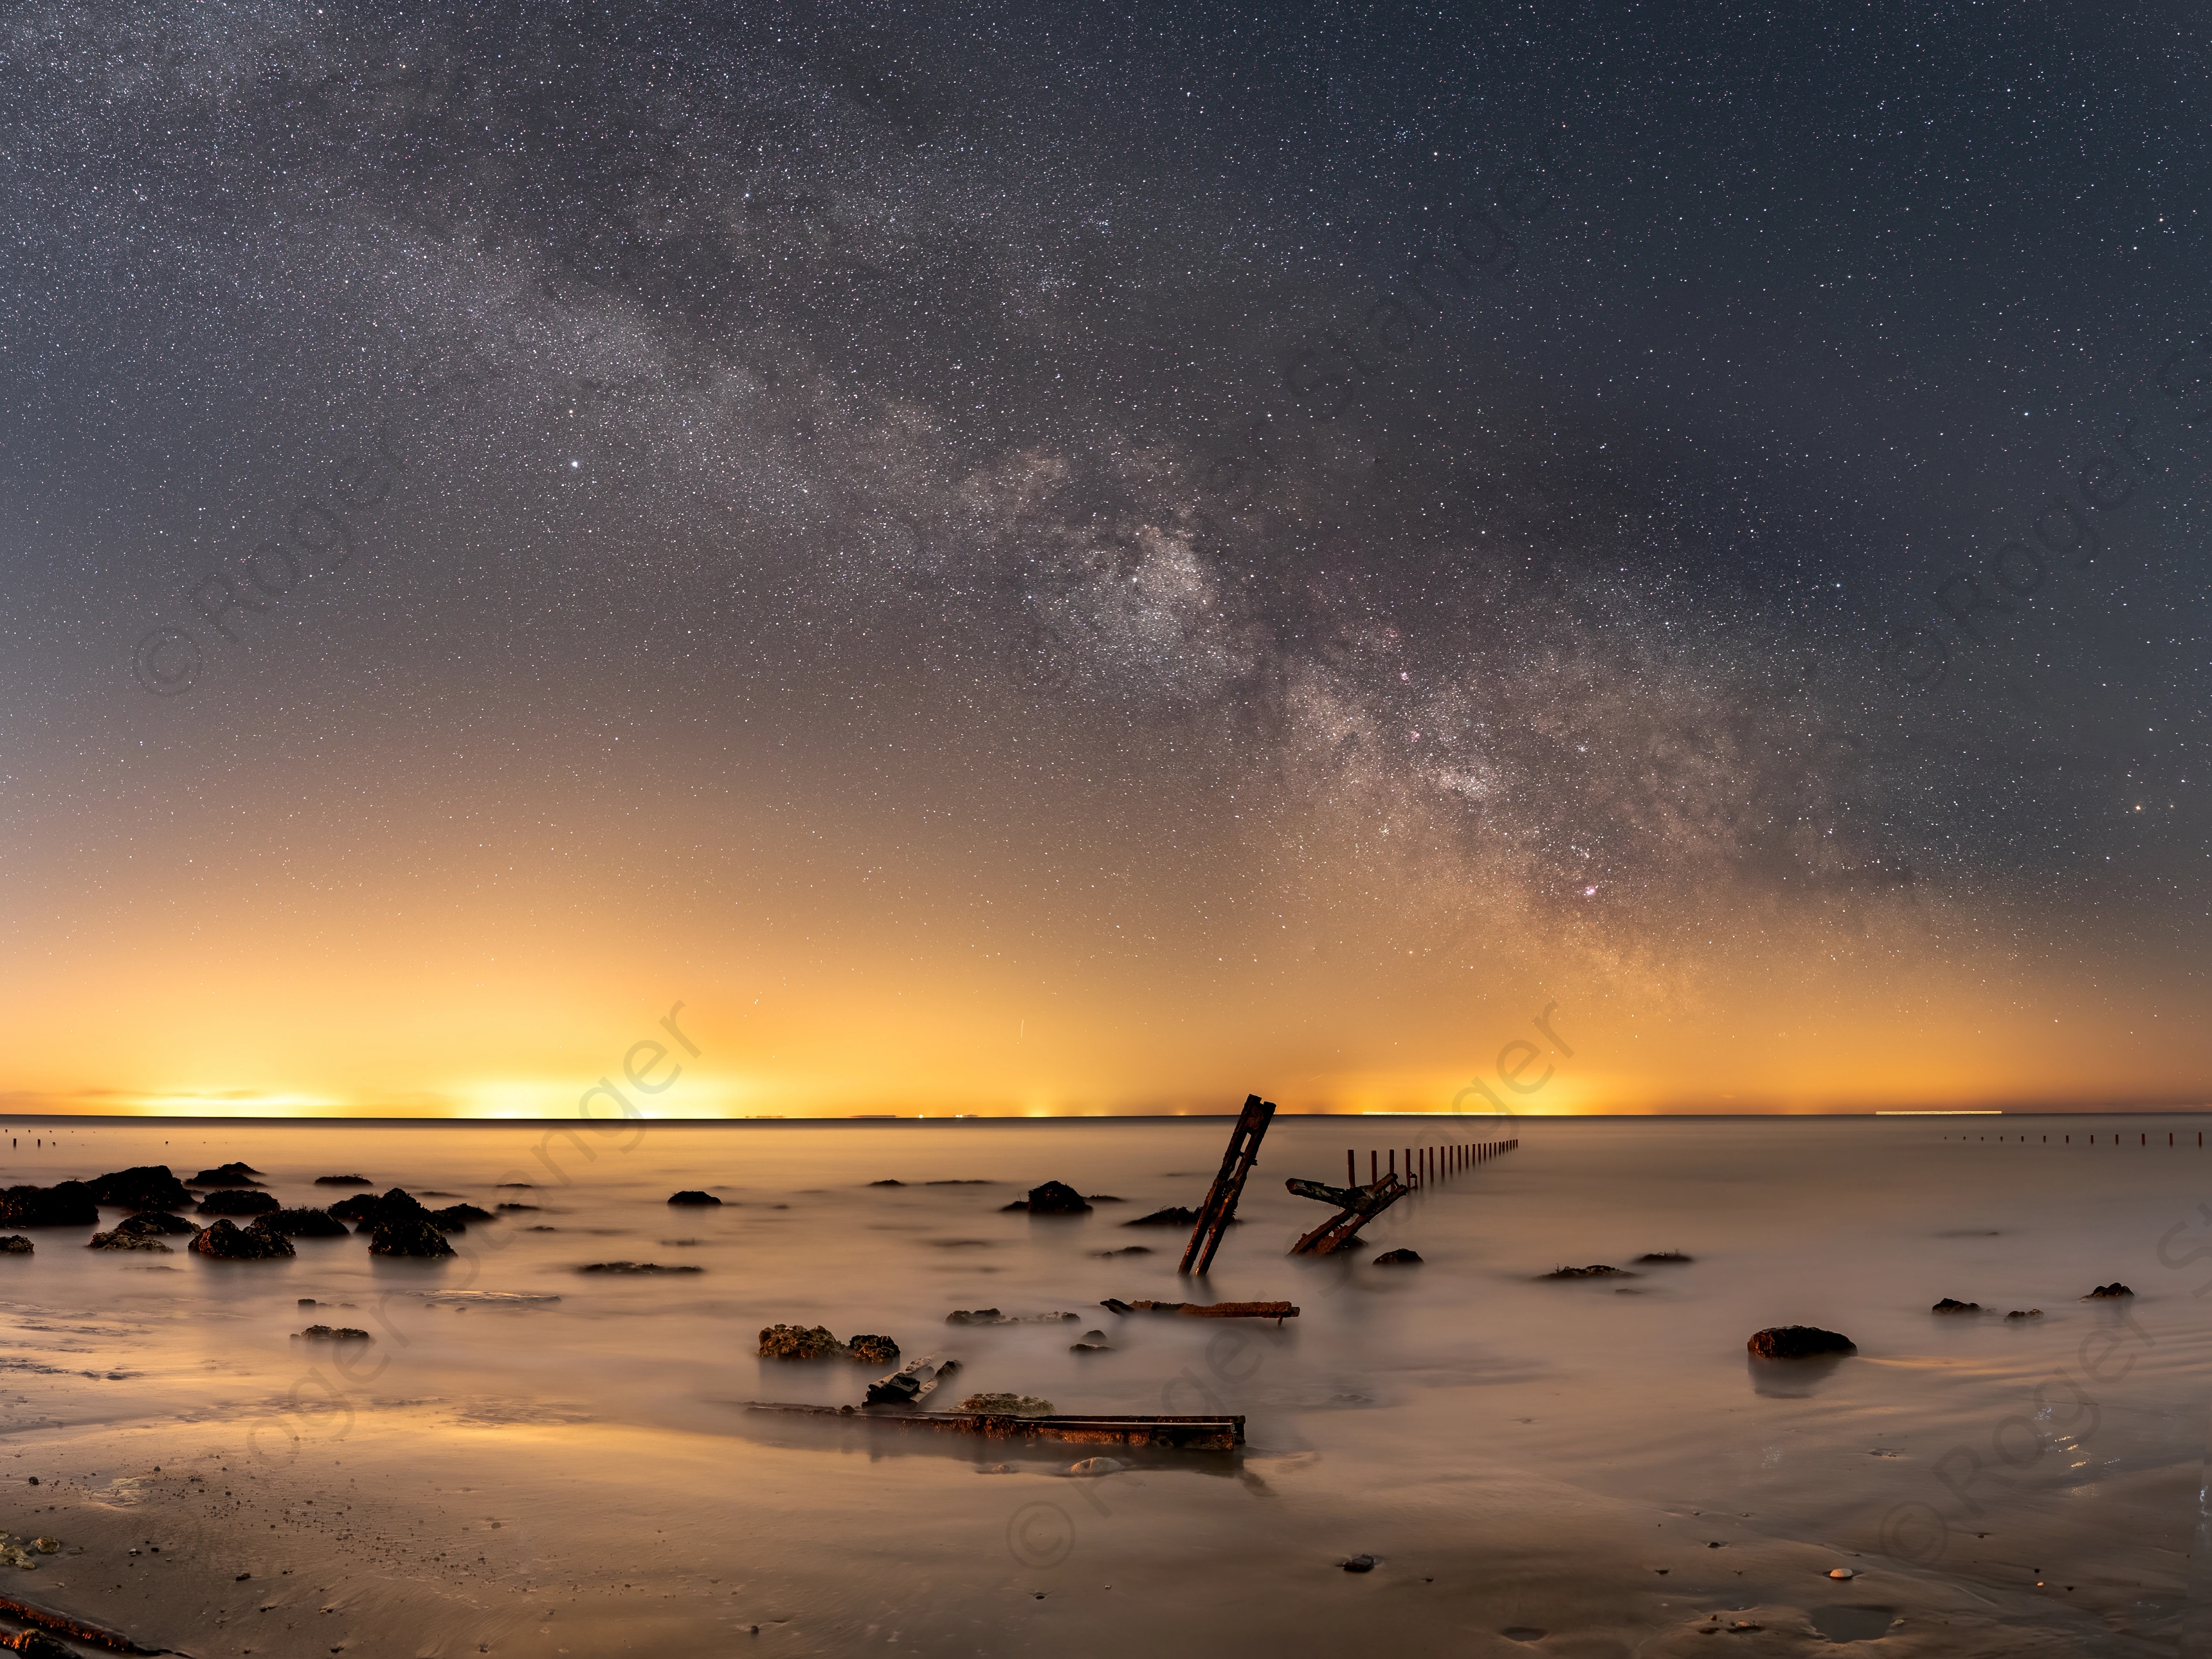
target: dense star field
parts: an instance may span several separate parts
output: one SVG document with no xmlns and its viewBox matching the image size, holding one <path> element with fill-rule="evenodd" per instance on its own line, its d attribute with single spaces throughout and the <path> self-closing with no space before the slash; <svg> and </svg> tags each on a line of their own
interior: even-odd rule
<svg viewBox="0 0 2212 1659">
<path fill-rule="evenodd" d="M 1566 1048 L 1541 1110 L 2186 1102 L 2202 1091 L 2206 927 L 2206 58 L 2189 12 L 2050 7 L 882 9 L 532 5 L 21 6 L 0 24 L 7 257 L 0 264 L 4 1033 L 18 1109 L 556 1112 L 678 996 L 711 1036 L 669 1112 L 1224 1109 L 1257 1086 L 1292 1110 L 1445 1105 L 1550 1003 Z"/>
</svg>

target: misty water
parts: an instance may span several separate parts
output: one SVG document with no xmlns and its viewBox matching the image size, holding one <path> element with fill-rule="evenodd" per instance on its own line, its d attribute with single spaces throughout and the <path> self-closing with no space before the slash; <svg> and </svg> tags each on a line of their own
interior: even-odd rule
<svg viewBox="0 0 2212 1659">
<path fill-rule="evenodd" d="M 23 1122 L 6 1180 L 46 1182 L 143 1164 L 251 1163 L 287 1205 L 331 1202 L 315 1176 L 357 1172 L 426 1197 L 536 1205 L 471 1228 L 442 1263 L 373 1260 L 361 1238 L 299 1239 L 295 1261 L 241 1263 L 84 1250 L 88 1229 L 33 1229 L 34 1255 L 4 1258 L 5 1528 L 64 1545 L 3 1588 L 191 1654 L 1069 1653 L 1377 1650 L 1569 1655 L 1790 1654 L 1864 1641 L 1870 1654 L 2170 1654 L 2187 1620 L 2206 1443 L 2204 1302 L 2212 1274 L 2212 1184 L 2198 1117 L 1467 1121 L 1278 1117 L 1214 1271 L 1194 1288 L 1174 1273 L 1184 1234 L 1119 1224 L 1204 1195 L 1229 1131 L 1227 1120 L 481 1126 Z M 876 1369 L 758 1359 L 757 1333 L 775 1322 L 890 1335 L 907 1356 L 957 1357 L 959 1391 L 1027 1392 L 1066 1412 L 1244 1413 L 1249 1444 L 1235 1454 L 1119 1451 L 1119 1473 L 1070 1476 L 1091 1447 L 1035 1447 L 748 1413 L 749 1401 L 854 1404 Z M 1286 1176 L 1340 1182 L 1346 1153 L 1512 1133 L 1521 1148 L 1402 1201 L 1348 1258 L 1291 1260 L 1285 1250 L 1324 1210 L 1283 1190 Z M 1107 1297 L 1297 1302 L 1283 1326 L 1110 1313 Z M 1794 1322 L 1846 1333 L 1856 1356 L 1791 1364 L 1752 1360 L 1751 1332 Z M 1079 1218 L 1033 1218 L 1002 1207 L 1048 1178 L 1119 1200 Z M 1077 1320 L 954 1328 L 949 1311 L 984 1307 Z M 340 1351 L 295 1334 L 313 1322 L 367 1328 L 374 1341 Z M 1633 1267 L 1636 1276 L 1548 1281 L 1553 1268 Z M 696 1273 L 582 1274 L 617 1260 Z M 673 1189 L 720 1196 L 720 1209 L 671 1208 Z M 1982 1304 L 1979 1316 L 1932 1316 L 1942 1297 Z M 2118 1279 L 2131 1299 L 2078 1299 Z M 1402 1247 L 1422 1266 L 1372 1265 Z M 1091 1329 L 1111 1352 L 1070 1351 Z"/>
</svg>

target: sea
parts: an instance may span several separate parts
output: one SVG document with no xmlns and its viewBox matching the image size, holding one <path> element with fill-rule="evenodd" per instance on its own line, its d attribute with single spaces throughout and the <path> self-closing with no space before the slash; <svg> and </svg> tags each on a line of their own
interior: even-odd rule
<svg viewBox="0 0 2212 1659">
<path fill-rule="evenodd" d="M 2203 1115 L 2002 1116 L 1526 1118 L 1277 1116 L 1209 1274 L 1178 1276 L 1185 1231 L 1123 1224 L 1205 1198 L 1230 1136 L 1230 1118 L 488 1124 L 9 1119 L 6 1184 L 244 1161 L 285 1205 L 328 1204 L 333 1173 L 497 1212 L 437 1261 L 372 1258 L 362 1237 L 301 1238 L 290 1261 L 88 1250 L 88 1228 L 28 1229 L 34 1252 L 0 1257 L 0 1528 L 58 1547 L 0 1568 L 0 1594 L 186 1655 L 1541 1655 L 1589 1659 L 1698 1655 L 2172 1655 L 2203 1640 L 2212 1175 Z M 761 1331 L 779 1323 L 890 1337 L 905 1358 L 960 1362 L 945 1395 L 1012 1392 L 1078 1413 L 1239 1413 L 1246 1443 L 1231 1452 L 1034 1444 L 753 1409 L 758 1402 L 853 1406 L 887 1366 L 761 1358 Z M 1514 1143 L 1400 1200 L 1338 1256 L 1288 1254 L 1329 1209 L 1286 1190 L 1488 1140 Z M 1794 1362 L 1753 1357 L 1753 1333 L 1793 1324 L 1844 1334 L 1856 1352 Z M 1290 1301 L 1281 1322 L 1109 1310 L 1108 1301 Z M 1093 1197 L 1089 1213 L 1049 1218 L 1006 1207 L 1048 1180 Z M 300 1335 L 317 1323 L 368 1334 L 338 1343 Z M 671 1206 L 679 1188 L 711 1193 L 719 1206 Z M 947 1322 L 989 1308 L 1008 1323 Z"/>
</svg>

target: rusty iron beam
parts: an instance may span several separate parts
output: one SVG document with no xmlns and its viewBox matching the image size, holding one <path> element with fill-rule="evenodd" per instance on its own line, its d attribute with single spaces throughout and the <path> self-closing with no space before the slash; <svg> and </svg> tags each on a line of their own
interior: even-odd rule
<svg viewBox="0 0 2212 1659">
<path fill-rule="evenodd" d="M 1178 1269 L 1179 1273 L 1206 1273 L 1235 1212 L 1248 1176 L 1256 1162 L 1257 1152 L 1277 1108 L 1254 1094 L 1249 1096 L 1231 1137 L 1220 1169 L 1210 1189 Z"/>
<path fill-rule="evenodd" d="M 862 1408 L 770 1402 L 747 1402 L 750 1412 L 973 1434 L 992 1440 L 1048 1440 L 1073 1443 L 1148 1446 L 1193 1450 L 1231 1450 L 1245 1443 L 1243 1415 L 1065 1415 L 1018 1417 L 992 1413 L 909 1412 L 877 1413 Z"/>
<path fill-rule="evenodd" d="M 79 1642 L 125 1655 L 143 1656 L 170 1653 L 171 1650 L 149 1650 L 117 1633 L 3 1595 L 0 1595 L 0 1614 L 41 1630 L 69 1637 Z"/>
</svg>

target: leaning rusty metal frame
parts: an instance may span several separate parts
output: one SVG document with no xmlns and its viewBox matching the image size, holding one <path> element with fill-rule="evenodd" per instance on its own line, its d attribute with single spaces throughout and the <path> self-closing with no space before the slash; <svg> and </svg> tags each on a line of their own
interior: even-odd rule
<svg viewBox="0 0 2212 1659">
<path fill-rule="evenodd" d="M 1249 1096 L 1233 1131 L 1220 1168 L 1206 1197 L 1178 1270 L 1182 1274 L 1207 1273 L 1226 1226 L 1232 1219 L 1247 1177 L 1255 1164 L 1258 1150 L 1277 1107 L 1255 1094 Z"/>
</svg>

